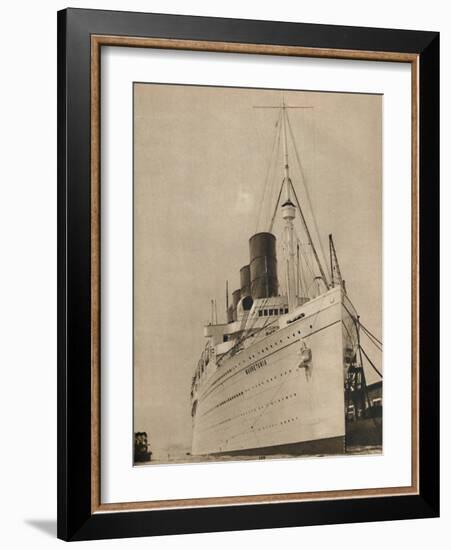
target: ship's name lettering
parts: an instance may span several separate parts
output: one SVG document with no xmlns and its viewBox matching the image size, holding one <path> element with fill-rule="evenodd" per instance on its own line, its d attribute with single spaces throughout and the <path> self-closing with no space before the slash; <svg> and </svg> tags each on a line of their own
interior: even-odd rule
<svg viewBox="0 0 451 550">
<path fill-rule="evenodd" d="M 247 375 L 267 365 L 267 363 L 266 359 L 263 359 L 253 364 L 247 368 L 246 367 L 245 372 Z"/>
</svg>

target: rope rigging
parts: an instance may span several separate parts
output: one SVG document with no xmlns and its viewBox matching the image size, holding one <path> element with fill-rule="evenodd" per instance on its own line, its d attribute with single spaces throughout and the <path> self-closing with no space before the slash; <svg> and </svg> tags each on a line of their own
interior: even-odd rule
<svg viewBox="0 0 451 550">
<path fill-rule="evenodd" d="M 275 133 L 272 146 L 271 153 L 268 164 L 267 169 L 265 181 L 263 189 L 262 199 L 260 203 L 259 213 L 257 218 L 256 233 L 260 225 L 266 194 L 275 169 L 276 162 L 275 162 L 278 156 L 280 147 L 281 132 L 280 129 L 281 114 L 280 112 L 278 118 L 276 122 L 276 126 L 278 129 Z"/>
<path fill-rule="evenodd" d="M 271 233 L 273 228 L 273 226 L 277 212 L 277 209 L 279 205 L 281 196 L 283 189 L 283 180 L 281 185 L 278 196 L 275 206 L 273 214 L 271 220 L 269 228 L 269 232 Z"/>
<path fill-rule="evenodd" d="M 365 350 L 363 348 L 361 344 L 360 337 L 360 328 L 364 328 L 362 324 L 359 317 L 354 316 L 349 310 L 345 304 L 343 304 L 346 310 L 354 324 L 356 329 L 357 335 L 357 344 L 359 352 L 361 359 L 362 366 L 363 368 L 363 363 L 361 354 L 363 354 L 370 365 L 380 377 L 383 380 L 383 375 L 377 368 L 369 357 Z M 380 352 L 382 352 L 382 348 L 376 345 L 370 338 L 370 341 L 378 348 Z M 350 303 L 352 304 L 351 300 L 348 298 Z"/>
<path fill-rule="evenodd" d="M 381 341 L 378 339 L 360 322 L 360 325 L 363 330 L 370 339 L 374 341 L 381 346 L 383 345 Z"/>
<path fill-rule="evenodd" d="M 248 339 L 256 336 L 265 329 L 277 322 L 278 322 L 278 318 L 271 320 L 269 317 L 263 326 L 259 328 L 256 332 L 249 334 L 253 329 L 257 320 L 256 316 L 252 321 L 250 326 L 247 326 L 247 321 L 242 334 L 231 348 L 218 359 L 218 366 L 222 363 L 224 359 L 234 354 L 235 351 Z M 270 298 L 266 298 L 262 305 L 263 308 Z"/>
<path fill-rule="evenodd" d="M 300 178 L 305 191 L 306 196 L 309 210 L 311 213 L 316 234 L 316 236 L 320 246 L 320 250 L 324 261 L 327 267 L 326 257 L 321 238 L 317 222 L 309 192 L 306 182 L 306 180 L 299 153 L 297 149 L 293 131 L 290 120 L 288 116 L 286 116 L 289 131 L 291 138 L 298 167 L 300 172 L 301 178 Z M 329 273 L 330 278 L 333 275 Z"/>
<path fill-rule="evenodd" d="M 367 354 L 361 345 L 359 344 L 360 351 L 362 352 L 367 360 L 371 366 L 377 373 L 380 377 L 381 378 L 383 379 L 383 375 L 382 374 L 377 368 L 368 356 Z"/>
<path fill-rule="evenodd" d="M 290 179 L 289 183 L 293 192 L 296 203 L 299 210 L 300 215 L 308 241 L 313 253 L 320 272 L 322 278 L 326 287 L 326 288 L 330 288 L 320 260 L 317 253 L 310 234 L 302 209 L 295 189 Z"/>
<path fill-rule="evenodd" d="M 365 334 L 369 340 L 373 345 L 374 346 L 381 352 L 383 351 L 382 346 L 381 346 L 376 342 L 364 331 L 363 330 L 363 334 Z M 361 328 L 363 328 L 362 325 Z"/>
<path fill-rule="evenodd" d="M 382 341 L 377 338 L 360 320 L 360 317 L 358 320 L 359 325 L 364 331 L 367 335 L 369 337 L 376 341 L 380 346 L 384 346 L 383 345 Z M 347 296 L 349 301 L 354 309 L 357 310 L 349 297 L 350 296 Z M 352 317 L 352 315 L 348 308 L 345 307 L 349 315 Z"/>
</svg>

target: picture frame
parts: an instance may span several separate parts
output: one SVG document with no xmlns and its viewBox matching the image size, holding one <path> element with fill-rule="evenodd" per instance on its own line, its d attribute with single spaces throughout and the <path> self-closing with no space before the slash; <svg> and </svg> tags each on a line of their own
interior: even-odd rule
<svg viewBox="0 0 451 550">
<path fill-rule="evenodd" d="M 260 21 L 77 9 L 67 9 L 58 13 L 58 537 L 64 540 L 82 540 L 342 523 L 437 517 L 439 513 L 439 274 L 439 33 L 430 32 Z M 100 103 L 101 49 L 108 46 L 188 51 L 336 59 L 405 63 L 411 65 L 412 247 L 411 255 L 412 333 L 412 478 L 410 486 L 331 491 L 194 499 L 176 499 L 171 501 L 102 503 L 100 487 L 100 326 L 100 217 L 101 213 L 100 172 Z"/>
</svg>

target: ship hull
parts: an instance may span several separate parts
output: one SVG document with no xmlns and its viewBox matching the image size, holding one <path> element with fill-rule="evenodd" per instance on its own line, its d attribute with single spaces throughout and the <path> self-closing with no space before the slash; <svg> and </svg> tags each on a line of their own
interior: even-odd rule
<svg viewBox="0 0 451 550">
<path fill-rule="evenodd" d="M 246 449 L 238 450 L 230 450 L 225 452 L 209 453 L 209 456 L 215 456 L 260 457 L 276 456 L 327 455 L 345 454 L 345 437 L 340 436 L 331 438 L 310 441 L 291 443 Z"/>
<path fill-rule="evenodd" d="M 344 307 L 341 289 L 337 288 L 306 304 L 303 317 L 281 328 L 233 356 L 222 361 L 220 365 L 199 390 L 193 422 L 193 439 L 192 454 L 197 455 L 218 455 L 223 454 L 238 455 L 305 454 L 335 454 L 344 452 L 345 431 L 344 376 L 343 358 L 345 342 L 344 327 L 349 318 Z M 311 362 L 307 365 L 301 361 L 302 350 L 307 347 L 311 354 Z"/>
</svg>

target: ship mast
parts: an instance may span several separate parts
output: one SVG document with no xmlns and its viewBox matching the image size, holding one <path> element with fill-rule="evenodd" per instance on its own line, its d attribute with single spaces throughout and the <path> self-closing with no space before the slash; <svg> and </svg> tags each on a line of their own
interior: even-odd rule
<svg viewBox="0 0 451 550">
<path fill-rule="evenodd" d="M 261 109 L 279 109 L 281 112 L 281 118 L 283 138 L 284 170 L 284 176 L 269 228 L 271 233 L 277 209 L 284 192 L 284 201 L 282 204 L 282 216 L 285 221 L 284 232 L 284 236 L 286 255 L 286 262 L 288 305 L 290 312 L 298 306 L 297 293 L 296 268 L 296 252 L 294 228 L 294 220 L 296 216 L 296 208 L 299 210 L 300 218 L 309 244 L 311 248 L 320 273 L 320 278 L 324 283 L 326 290 L 330 288 L 328 281 L 314 244 L 300 203 L 290 177 L 288 151 L 287 126 L 290 131 L 297 159 L 299 164 L 298 155 L 287 113 L 287 109 L 309 109 L 314 107 L 306 106 L 292 106 L 286 105 L 284 98 L 281 105 L 277 106 L 270 105 L 262 106 L 254 106 L 254 108 Z M 295 203 L 291 202 L 293 197 Z"/>
<path fill-rule="evenodd" d="M 283 99 L 282 110 L 283 146 L 284 150 L 284 174 L 285 200 L 282 205 L 282 216 L 285 221 L 284 236 L 286 250 L 287 278 L 288 307 L 290 312 L 297 307 L 296 276 L 295 257 L 296 255 L 294 229 L 294 221 L 296 214 L 296 208 L 291 199 L 291 189 L 292 185 L 289 172 L 289 166 L 287 136 L 286 105 Z"/>
</svg>

